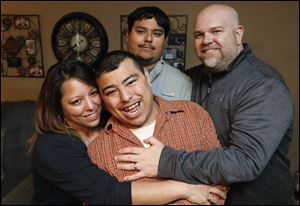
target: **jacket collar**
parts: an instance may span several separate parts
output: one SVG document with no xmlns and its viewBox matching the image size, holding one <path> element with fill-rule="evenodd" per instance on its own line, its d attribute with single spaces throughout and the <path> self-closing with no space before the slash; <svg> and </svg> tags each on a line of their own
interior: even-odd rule
<svg viewBox="0 0 300 206">
<path fill-rule="evenodd" d="M 240 52 L 236 58 L 230 63 L 228 67 L 228 68 L 224 71 L 228 73 L 229 72 L 238 66 L 246 57 L 249 53 L 253 53 L 252 52 L 248 44 L 244 43 L 246 44 L 243 44 L 244 49 Z"/>
</svg>

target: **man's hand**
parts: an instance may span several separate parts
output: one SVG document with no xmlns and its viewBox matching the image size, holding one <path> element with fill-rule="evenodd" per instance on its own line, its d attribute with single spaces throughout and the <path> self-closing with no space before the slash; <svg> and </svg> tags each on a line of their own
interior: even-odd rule
<svg viewBox="0 0 300 206">
<path fill-rule="evenodd" d="M 117 161 L 124 162 L 132 162 L 130 163 L 121 163 L 116 166 L 120 169 L 131 170 L 139 170 L 139 172 L 135 173 L 136 174 L 129 176 L 127 176 L 123 179 L 126 181 L 130 181 L 145 177 L 157 177 L 159 161 L 161 152 L 164 146 L 163 144 L 153 137 L 151 137 L 146 139 L 143 141 L 151 146 L 147 148 L 133 147 L 129 147 L 119 150 L 120 156 L 116 156 L 114 159 Z"/>
</svg>

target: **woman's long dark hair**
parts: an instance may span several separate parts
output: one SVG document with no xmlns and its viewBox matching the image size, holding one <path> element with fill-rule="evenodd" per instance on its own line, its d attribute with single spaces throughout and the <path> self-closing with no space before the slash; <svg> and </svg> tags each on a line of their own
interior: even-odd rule
<svg viewBox="0 0 300 206">
<path fill-rule="evenodd" d="M 95 88 L 98 88 L 97 85 L 94 72 L 89 66 L 81 62 L 77 61 L 63 61 L 50 67 L 47 73 L 39 94 L 36 105 L 35 110 L 35 131 L 32 137 L 29 141 L 29 143 L 32 147 L 36 141 L 39 135 L 46 133 L 56 133 L 65 134 L 71 132 L 72 134 L 76 134 L 66 127 L 64 120 L 64 116 L 61 103 L 62 95 L 62 84 L 67 80 L 71 78 L 76 78 L 81 80 L 87 84 Z"/>
</svg>

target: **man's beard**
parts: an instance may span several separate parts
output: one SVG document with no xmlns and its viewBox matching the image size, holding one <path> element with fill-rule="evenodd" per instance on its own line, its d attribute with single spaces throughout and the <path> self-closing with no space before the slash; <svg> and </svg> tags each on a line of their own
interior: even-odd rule
<svg viewBox="0 0 300 206">
<path fill-rule="evenodd" d="M 234 49 L 230 49 L 225 51 L 220 51 L 220 56 L 216 57 L 217 60 L 216 61 L 214 64 L 207 64 L 204 57 L 200 58 L 200 59 L 208 69 L 211 73 L 217 73 L 222 72 L 228 69 L 228 67 L 231 63 L 237 56 L 238 55 L 237 51 L 233 50 Z"/>
</svg>

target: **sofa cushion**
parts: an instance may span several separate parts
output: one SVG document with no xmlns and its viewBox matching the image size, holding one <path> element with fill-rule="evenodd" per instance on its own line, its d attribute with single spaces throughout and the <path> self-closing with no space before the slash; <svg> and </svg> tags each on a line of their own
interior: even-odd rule
<svg viewBox="0 0 300 206">
<path fill-rule="evenodd" d="M 17 101 L 1 102 L 1 128 L 4 132 L 3 143 L 4 143 L 3 148 L 2 167 L 4 171 L 4 178 L 1 182 L 1 199 L 22 181 L 31 171 L 31 156 L 28 152 L 29 145 L 27 144 L 27 140 L 31 137 L 34 131 L 34 112 L 35 102 L 33 101 L 27 100 L 25 101 Z"/>
</svg>

